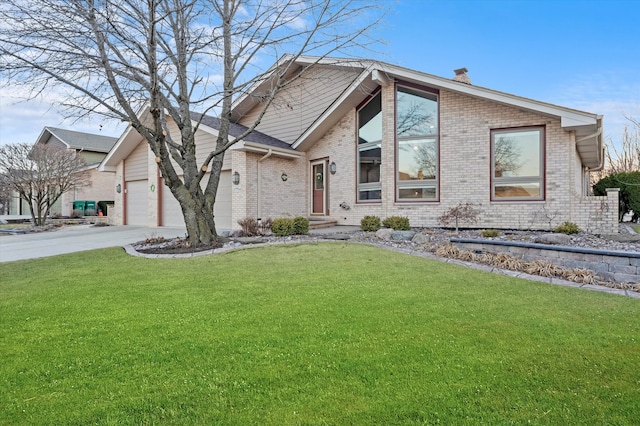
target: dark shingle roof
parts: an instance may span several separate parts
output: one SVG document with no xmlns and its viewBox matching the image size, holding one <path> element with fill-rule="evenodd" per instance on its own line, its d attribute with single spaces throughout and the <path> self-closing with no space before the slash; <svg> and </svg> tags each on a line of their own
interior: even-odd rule
<svg viewBox="0 0 640 426">
<path fill-rule="evenodd" d="M 45 127 L 46 130 L 59 140 L 69 146 L 69 148 L 104 153 L 108 153 L 118 140 L 118 138 L 82 132 L 68 130 L 51 127 Z"/>
<path fill-rule="evenodd" d="M 242 139 L 245 141 L 257 143 L 273 147 L 295 151 L 289 144 L 278 139 L 265 134 L 255 130 Z M 220 121 L 218 118 L 194 112 L 191 112 L 191 118 L 196 121 L 200 120 L 202 124 L 217 130 L 220 126 Z M 247 130 L 247 127 L 239 124 L 231 123 L 230 130 L 230 134 L 235 137 L 239 136 Z"/>
</svg>

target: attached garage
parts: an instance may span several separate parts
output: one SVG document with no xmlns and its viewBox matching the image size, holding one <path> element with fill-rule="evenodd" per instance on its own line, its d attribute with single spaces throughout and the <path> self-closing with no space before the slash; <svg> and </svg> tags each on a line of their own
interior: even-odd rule
<svg viewBox="0 0 640 426">
<path fill-rule="evenodd" d="M 128 181 L 126 187 L 126 225 L 135 225 L 148 226 L 148 189 L 147 180 L 138 180 L 136 181 Z"/>
<path fill-rule="evenodd" d="M 232 192 L 231 171 L 222 171 L 219 184 L 216 202 L 214 206 L 214 212 L 216 223 L 217 230 L 231 230 L 231 224 L 232 204 L 231 199 Z M 184 221 L 181 209 L 179 204 L 169 189 L 163 183 L 162 188 L 162 226 L 184 226 Z M 206 182 L 207 178 L 206 176 L 203 182 Z"/>
</svg>

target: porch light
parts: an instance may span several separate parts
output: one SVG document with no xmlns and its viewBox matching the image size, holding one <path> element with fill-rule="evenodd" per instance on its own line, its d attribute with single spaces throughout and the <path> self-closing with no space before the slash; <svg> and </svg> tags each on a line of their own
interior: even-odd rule
<svg viewBox="0 0 640 426">
<path fill-rule="evenodd" d="M 337 170 L 337 166 L 335 162 L 331 162 L 329 166 L 329 170 L 332 175 L 334 175 L 335 174 Z"/>
<path fill-rule="evenodd" d="M 116 191 L 117 193 L 121 193 L 122 192 L 122 188 L 121 184 L 117 184 L 116 187 Z"/>
<path fill-rule="evenodd" d="M 238 185 L 240 182 L 240 175 L 238 171 L 234 171 L 232 175 L 232 182 L 234 185 Z"/>
</svg>

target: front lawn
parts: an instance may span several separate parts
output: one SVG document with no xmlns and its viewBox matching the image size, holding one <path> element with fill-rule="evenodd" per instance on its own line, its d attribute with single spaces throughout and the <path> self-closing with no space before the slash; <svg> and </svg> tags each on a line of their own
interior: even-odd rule
<svg viewBox="0 0 640 426">
<path fill-rule="evenodd" d="M 640 416 L 640 300 L 516 279 L 356 244 L 328 243 L 265 247 L 197 258 L 161 260 L 130 257 L 116 248 L 41 259 L 0 264 L 0 424 L 182 424 L 273 424 L 358 424 L 635 424 Z"/>
</svg>

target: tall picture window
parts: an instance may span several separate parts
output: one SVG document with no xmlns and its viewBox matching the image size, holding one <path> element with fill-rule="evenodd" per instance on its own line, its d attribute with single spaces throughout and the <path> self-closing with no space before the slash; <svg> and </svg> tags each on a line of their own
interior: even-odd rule
<svg viewBox="0 0 640 426">
<path fill-rule="evenodd" d="M 381 182 L 380 178 L 381 160 L 382 126 L 381 93 L 379 92 L 358 110 L 358 144 L 357 148 L 358 166 L 358 176 L 357 189 L 359 202 L 379 202 L 381 199 Z"/>
<path fill-rule="evenodd" d="M 439 151 L 438 106 L 438 94 L 401 86 L 398 86 L 396 96 L 396 142 L 397 146 L 396 157 L 396 196 L 399 201 L 421 201 L 438 199 Z"/>
<path fill-rule="evenodd" d="M 497 201 L 524 200 L 544 200 L 544 156 L 545 136 L 544 127 L 528 127 L 530 128 L 495 130 L 491 131 L 492 185 L 492 200 Z"/>
</svg>

